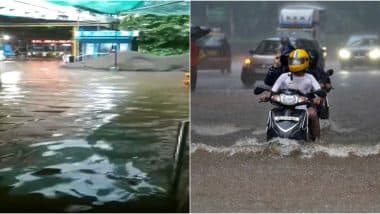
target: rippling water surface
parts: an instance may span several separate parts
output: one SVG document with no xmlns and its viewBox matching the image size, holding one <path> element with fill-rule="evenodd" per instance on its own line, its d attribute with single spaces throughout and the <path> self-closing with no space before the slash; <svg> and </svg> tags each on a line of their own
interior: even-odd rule
<svg viewBox="0 0 380 214">
<path fill-rule="evenodd" d="M 3 84 L 0 90 L 0 200 L 4 202 L 5 211 L 14 209 L 23 211 L 31 209 L 39 210 L 43 206 L 50 205 L 48 210 L 59 211 L 80 211 L 113 210 L 117 211 L 167 209 L 165 200 L 169 186 L 169 179 L 176 132 L 178 122 L 188 117 L 188 91 L 182 84 L 183 72 L 169 72 L 159 73 L 145 72 L 141 73 L 125 72 L 67 70 L 59 69 L 57 62 L 8 62 L 3 64 L 1 76 Z"/>
</svg>

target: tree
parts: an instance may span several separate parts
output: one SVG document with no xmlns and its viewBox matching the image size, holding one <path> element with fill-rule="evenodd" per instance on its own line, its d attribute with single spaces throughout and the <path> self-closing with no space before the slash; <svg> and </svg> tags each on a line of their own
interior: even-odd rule
<svg viewBox="0 0 380 214">
<path fill-rule="evenodd" d="M 125 17 L 122 21 L 120 25 L 120 29 L 135 30 L 139 30 L 140 34 L 138 38 L 139 47 L 141 51 L 147 53 L 151 53 L 161 55 L 170 55 L 188 53 L 189 49 L 189 15 L 173 15 L 165 16 L 153 15 L 147 14 L 149 15 L 130 15 Z"/>
</svg>

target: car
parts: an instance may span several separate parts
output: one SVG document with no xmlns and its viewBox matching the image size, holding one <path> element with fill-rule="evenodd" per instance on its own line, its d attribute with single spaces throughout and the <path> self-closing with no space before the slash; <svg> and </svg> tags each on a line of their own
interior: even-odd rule
<svg viewBox="0 0 380 214">
<path fill-rule="evenodd" d="M 226 71 L 227 72 L 231 72 L 231 50 L 230 45 L 226 37 L 223 33 L 217 31 L 213 31 L 208 34 L 197 41 L 197 44 L 200 49 L 200 52 L 206 56 L 198 66 L 198 70 L 219 70 L 222 72 Z"/>
<path fill-rule="evenodd" d="M 256 79 L 262 78 L 266 75 L 269 68 L 273 65 L 274 59 L 276 52 L 280 49 L 281 45 L 280 38 L 278 37 L 271 37 L 261 41 L 255 50 L 249 50 L 250 56 L 247 58 L 245 58 L 241 74 L 241 80 L 245 86 L 251 86 L 255 83 Z M 326 49 L 320 47 L 319 43 L 315 40 L 303 38 L 289 38 L 292 45 L 296 48 L 301 48 L 306 50 L 310 53 L 314 55 L 318 55 L 318 59 L 317 66 L 324 69 L 325 63 Z"/>
<path fill-rule="evenodd" d="M 361 35 L 354 35 L 350 36 L 345 45 L 342 49 L 340 49 L 338 53 L 339 59 L 340 64 L 342 69 L 348 69 L 358 65 L 371 66 L 380 66 L 380 41 L 379 36 L 375 35 L 367 34 Z"/>
</svg>

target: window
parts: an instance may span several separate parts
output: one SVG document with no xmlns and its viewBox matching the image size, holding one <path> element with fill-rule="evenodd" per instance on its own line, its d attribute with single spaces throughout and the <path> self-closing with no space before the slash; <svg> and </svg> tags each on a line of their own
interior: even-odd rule
<svg viewBox="0 0 380 214">
<path fill-rule="evenodd" d="M 265 40 L 260 43 L 255 52 L 256 53 L 258 54 L 269 55 L 275 54 L 276 52 L 280 47 L 281 46 L 280 41 L 277 41 Z"/>
<path fill-rule="evenodd" d="M 112 43 L 101 43 L 99 46 L 99 53 L 110 53 L 112 49 Z"/>
<path fill-rule="evenodd" d="M 225 37 L 220 36 L 216 36 L 212 35 L 213 36 L 207 36 L 199 40 L 199 43 L 201 47 L 219 47 L 223 45 L 226 41 Z"/>
</svg>

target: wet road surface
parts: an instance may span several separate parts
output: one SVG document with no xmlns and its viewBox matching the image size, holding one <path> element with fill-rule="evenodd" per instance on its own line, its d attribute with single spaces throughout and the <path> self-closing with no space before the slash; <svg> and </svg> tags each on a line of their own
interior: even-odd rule
<svg viewBox="0 0 380 214">
<path fill-rule="evenodd" d="M 371 211 L 379 211 L 376 195 L 380 193 L 380 189 L 377 171 L 379 167 L 380 138 L 379 129 L 380 115 L 376 113 L 380 102 L 379 90 L 380 70 L 369 68 L 356 68 L 350 71 L 340 70 L 338 62 L 328 61 L 326 67 L 336 70 L 332 79 L 335 89 L 328 95 L 331 108 L 330 119 L 321 121 L 321 142 L 301 144 L 290 140 L 277 139 L 266 143 L 265 128 L 268 112 L 272 106 L 268 103 L 258 103 L 258 97 L 253 94 L 253 88 L 245 88 L 240 80 L 240 69 L 244 58 L 236 57 L 233 62 L 231 74 L 223 74 L 218 71 L 205 70 L 198 73 L 197 89 L 191 96 L 192 144 L 192 184 L 192 211 L 211 212 L 215 211 L 276 212 L 281 211 L 288 212 Z M 323 179 L 330 176 L 336 179 Z M 261 80 L 256 84 L 262 84 Z"/>
<path fill-rule="evenodd" d="M 1 203 L 0 211 L 39 211 L 43 205 L 43 211 L 136 211 L 169 210 L 173 208 L 165 201 L 170 184 L 168 179 L 171 172 L 172 158 L 178 122 L 188 117 L 188 91 L 182 84 L 183 72 L 125 72 L 68 70 L 60 69 L 58 62 L 48 62 L 33 61 L 29 62 L 2 62 L 1 67 L 2 86 L 0 93 L 0 200 L 9 203 Z"/>
</svg>

